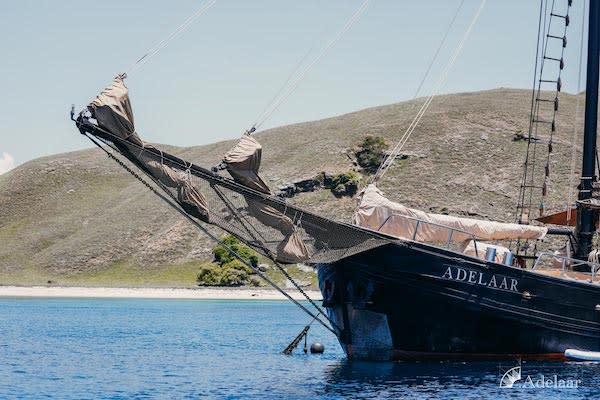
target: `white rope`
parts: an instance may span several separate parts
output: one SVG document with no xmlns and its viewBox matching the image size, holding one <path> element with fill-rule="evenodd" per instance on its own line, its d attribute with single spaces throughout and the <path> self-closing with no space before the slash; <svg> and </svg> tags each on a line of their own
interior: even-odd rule
<svg viewBox="0 0 600 400">
<path fill-rule="evenodd" d="M 314 49 L 314 44 L 304 55 L 297 63 L 296 65 L 276 94 L 273 96 L 261 114 L 261 117 L 282 94 L 292 80 L 298 73 L 305 62 Z M 256 129 L 256 122 L 252 128 L 246 132 L 253 133 Z"/>
<path fill-rule="evenodd" d="M 456 61 L 484 7 L 486 0 L 482 0 L 480 5 L 473 17 L 471 22 L 463 36 L 451 59 L 442 73 L 431 95 L 426 100 L 403 135 L 390 154 L 383 161 L 373 179 L 374 183 L 381 179 L 393 163 L 394 160 L 410 137 L 416 127 L 427 110 L 433 99 L 445 83 L 449 73 Z"/>
<path fill-rule="evenodd" d="M 572 147 L 571 161 L 569 178 L 567 204 L 567 223 L 571 222 L 572 215 L 571 208 L 573 203 L 574 191 L 574 183 L 577 153 L 577 140 L 579 127 L 578 123 L 580 119 L 581 79 L 583 62 L 584 40 L 584 31 L 586 11 L 585 2 L 582 0 L 582 16 L 580 44 L 580 48 L 578 72 L 577 90 L 576 95 L 576 108 L 573 126 L 572 141 L 571 139 Z"/>
<path fill-rule="evenodd" d="M 252 131 L 259 128 L 283 103 L 295 91 L 299 84 L 305 77 L 312 68 L 342 37 L 354 24 L 362 15 L 371 1 L 372 0 L 365 0 L 358 9 L 345 24 L 320 51 L 318 55 L 308 64 L 303 67 L 296 75 L 294 79 L 289 78 L 284 85 L 285 90 L 280 90 L 279 94 L 266 108 L 261 114 L 254 125 Z"/>
<path fill-rule="evenodd" d="M 132 64 L 126 69 L 125 74 L 129 75 L 143 65 L 184 31 L 198 18 L 202 15 L 211 7 L 216 3 L 216 0 L 207 0 L 197 11 L 188 17 L 185 21 L 166 37 L 152 47 L 141 57 L 134 63 Z"/>
<path fill-rule="evenodd" d="M 466 0 L 461 0 L 461 1 L 457 8 L 451 21 L 446 30 L 444 35 L 435 52 L 430 62 L 426 71 L 421 80 L 413 97 L 413 99 L 417 98 L 425 81 L 428 76 L 430 71 L 442 48 L 454 24 L 465 1 Z"/>
</svg>

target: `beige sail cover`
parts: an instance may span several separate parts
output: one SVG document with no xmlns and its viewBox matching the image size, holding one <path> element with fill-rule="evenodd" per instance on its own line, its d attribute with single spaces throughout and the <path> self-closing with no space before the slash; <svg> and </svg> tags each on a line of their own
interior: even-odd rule
<svg viewBox="0 0 600 400">
<path fill-rule="evenodd" d="M 164 164 L 160 156 L 160 151 L 150 145 L 143 142 L 135 131 L 133 114 L 127 88 L 122 77 L 118 76 L 114 81 L 91 102 L 89 106 L 92 110 L 99 127 L 130 143 L 123 145 L 139 163 L 164 185 L 177 190 L 177 199 L 181 206 L 189 213 L 203 220 L 208 221 L 208 204 L 204 195 L 192 183 L 190 177 L 185 172 L 177 170 Z M 153 153 L 145 150 L 155 150 Z"/>
<path fill-rule="evenodd" d="M 122 76 L 117 76 L 111 84 L 106 88 L 91 102 L 90 106 L 94 111 L 94 115 L 100 127 L 112 133 L 117 135 L 123 139 L 127 139 L 140 146 L 144 144 L 135 131 L 133 114 L 130 100 L 128 94 L 128 89 L 123 80 Z"/>
<path fill-rule="evenodd" d="M 271 194 L 269 188 L 259 175 L 261 148 L 254 138 L 246 134 L 225 157 L 229 171 L 236 182 L 226 179 L 211 171 L 162 151 L 142 141 L 136 132 L 127 88 L 120 77 L 98 96 L 78 118 L 78 128 L 92 139 L 97 139 L 110 143 L 114 150 L 132 163 L 144 174 L 160 184 L 161 189 L 179 204 L 187 215 L 200 218 L 234 236 L 246 245 L 277 262 L 284 263 L 309 262 L 313 264 L 334 263 L 344 258 L 390 244 L 394 239 L 324 217 L 290 204 Z"/>
<path fill-rule="evenodd" d="M 415 240 L 425 242 L 447 242 L 450 231 L 448 227 L 467 232 L 453 231 L 452 236 L 452 242 L 462 242 L 471 240 L 473 235 L 479 240 L 541 239 L 546 235 L 548 228 L 524 225 L 479 220 L 475 219 L 428 213 L 420 210 L 412 209 L 391 201 L 384 197 L 383 193 L 373 184 L 366 187 L 358 196 L 359 202 L 357 210 L 353 217 L 353 223 L 359 226 L 379 231 L 398 237 L 412 240 L 418 219 L 420 221 Z M 436 225 L 442 225 L 447 226 L 441 227 Z"/>
<path fill-rule="evenodd" d="M 310 259 L 310 252 L 302 240 L 301 233 L 290 218 L 272 207 L 250 198 L 246 198 L 249 214 L 265 225 L 275 228 L 284 235 L 284 239 L 277 248 L 276 258 L 282 262 L 293 263 L 302 262 Z M 229 173 L 236 182 L 263 193 L 271 195 L 270 189 L 258 174 L 261 162 L 262 146 L 251 134 L 245 133 L 231 150 L 224 156 L 223 161 L 226 165 Z"/>
<path fill-rule="evenodd" d="M 227 166 L 229 172 L 236 182 L 241 183 L 246 186 L 266 194 L 271 194 L 268 186 L 258 174 L 261 162 L 262 147 L 258 141 L 249 133 L 245 133 L 239 140 L 237 144 L 224 156 L 223 161 Z"/>
</svg>

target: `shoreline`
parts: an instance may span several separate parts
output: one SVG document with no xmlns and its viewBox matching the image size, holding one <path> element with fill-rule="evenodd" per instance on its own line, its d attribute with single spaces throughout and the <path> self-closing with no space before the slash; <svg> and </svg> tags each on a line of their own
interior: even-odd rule
<svg viewBox="0 0 600 400">
<path fill-rule="evenodd" d="M 210 300 L 288 300 L 282 294 L 273 289 L 257 288 L 233 288 L 209 287 L 187 288 L 157 288 L 113 287 L 53 286 L 0 286 L 0 298 L 129 298 L 152 299 L 187 299 Z M 321 292 L 313 290 L 305 290 L 312 300 L 318 301 L 322 299 Z M 305 300 L 304 296 L 297 290 L 287 290 L 291 297 L 296 300 Z"/>
</svg>

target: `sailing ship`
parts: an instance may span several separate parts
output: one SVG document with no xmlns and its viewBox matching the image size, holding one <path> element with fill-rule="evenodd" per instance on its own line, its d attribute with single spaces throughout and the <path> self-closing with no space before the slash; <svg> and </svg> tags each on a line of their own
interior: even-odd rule
<svg viewBox="0 0 600 400">
<path fill-rule="evenodd" d="M 296 206 L 273 194 L 259 174 L 262 148 L 250 129 L 223 158 L 223 163 L 213 168 L 205 168 L 169 154 L 143 141 L 135 129 L 133 114 L 124 75 L 120 75 L 81 113 L 72 116 L 79 130 L 132 174 L 199 228 L 218 240 L 206 226 L 217 226 L 280 265 L 303 262 L 316 266 L 325 311 L 313 303 L 318 311 L 309 314 L 331 328 L 349 358 L 373 360 L 472 359 L 497 359 L 517 357 L 524 359 L 564 359 L 566 349 L 600 353 L 600 286 L 597 274 L 599 263 L 589 261 L 598 215 L 595 194 L 595 172 L 600 25 L 600 3 L 591 0 L 589 8 L 589 28 L 583 161 L 575 228 L 542 226 L 519 216 L 519 223 L 506 223 L 427 213 L 387 200 L 375 184 L 370 184 L 358 194 L 358 205 L 352 223 L 336 221 Z M 499 240 L 520 243 L 541 239 L 547 235 L 561 235 L 569 239 L 569 252 L 526 255 L 499 245 Z M 128 166 L 134 165 L 146 178 Z M 568 26 L 568 14 L 562 17 Z"/>
</svg>

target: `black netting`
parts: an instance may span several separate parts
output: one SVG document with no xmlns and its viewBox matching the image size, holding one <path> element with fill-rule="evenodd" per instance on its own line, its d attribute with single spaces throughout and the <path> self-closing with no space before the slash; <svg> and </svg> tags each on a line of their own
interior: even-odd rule
<svg viewBox="0 0 600 400">
<path fill-rule="evenodd" d="M 166 153 L 152 146 L 140 146 L 139 142 L 120 138 L 86 120 L 79 120 L 79 126 L 81 130 L 107 142 L 161 186 L 190 216 L 219 227 L 233 235 L 260 253 L 276 261 L 283 263 L 305 262 L 314 263 L 329 263 L 389 243 L 393 238 L 348 224 L 328 219 L 286 203 L 283 199 L 254 190 L 222 176 Z"/>
</svg>

